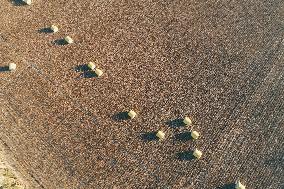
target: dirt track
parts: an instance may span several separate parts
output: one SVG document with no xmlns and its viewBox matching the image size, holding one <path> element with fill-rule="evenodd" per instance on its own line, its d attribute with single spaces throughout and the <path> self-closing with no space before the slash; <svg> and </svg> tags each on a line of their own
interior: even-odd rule
<svg viewBox="0 0 284 189">
<path fill-rule="evenodd" d="M 1 140 L 10 148 L 12 153 L 22 167 L 22 172 L 36 181 L 39 188 L 195 188 L 230 188 L 236 179 L 241 178 L 249 189 L 261 188 L 280 189 L 284 187 L 284 122 L 284 75 L 283 57 L 284 47 L 283 35 L 284 1 L 189 1 L 140 1 L 136 3 L 129 1 L 83 1 L 65 0 L 50 2 L 38 0 L 31 6 L 18 6 L 7 0 L 2 0 L 0 8 L 0 66 L 4 66 L 11 62 L 16 62 L 19 68 L 13 73 L 0 71 L 0 108 Z M 195 129 L 201 133 L 201 139 L 195 142 L 185 137 L 188 130 L 178 123 L 186 114 L 193 119 Z M 105 73 L 102 78 L 88 77 L 81 65 L 90 61 L 96 61 Z M 204 154 L 201 160 L 192 159 L 182 154 L 195 148 L 200 148 Z M 166 133 L 167 139 L 162 142 L 151 140 L 151 133 L 160 129 Z M 132 108 L 139 114 L 136 120 L 124 120 L 121 113 Z M 60 39 L 68 34 L 76 41 L 71 45 L 58 45 L 56 40 Z M 55 34 L 42 33 L 42 29 L 52 24 L 58 24 L 59 32 Z"/>
</svg>

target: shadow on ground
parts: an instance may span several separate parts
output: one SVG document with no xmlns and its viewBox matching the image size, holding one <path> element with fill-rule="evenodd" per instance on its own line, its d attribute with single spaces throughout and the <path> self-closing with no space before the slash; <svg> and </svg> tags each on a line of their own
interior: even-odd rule
<svg viewBox="0 0 284 189">
<path fill-rule="evenodd" d="M 48 28 L 42 28 L 38 30 L 38 33 L 42 33 L 47 34 L 52 33 L 54 32 L 50 29 L 52 28 L 46 27 Z"/>
<path fill-rule="evenodd" d="M 191 132 L 185 132 L 181 133 L 175 135 L 175 140 L 183 142 L 190 140 L 192 140 L 193 139 L 191 135 Z"/>
<path fill-rule="evenodd" d="M 166 126 L 167 125 L 172 128 L 176 128 L 181 127 L 186 125 L 183 123 L 183 119 L 178 118 L 178 119 L 171 120 L 166 122 Z"/>
<path fill-rule="evenodd" d="M 176 158 L 179 160 L 187 161 L 195 159 L 195 157 L 193 155 L 193 151 L 183 151 L 185 152 L 180 152 L 176 154 Z"/>
<path fill-rule="evenodd" d="M 65 41 L 67 40 L 62 39 L 58 39 L 54 41 L 54 44 L 57 45 L 61 45 L 61 46 L 69 44 Z"/>
<path fill-rule="evenodd" d="M 121 121 L 125 120 L 130 119 L 128 115 L 128 112 L 120 112 L 112 116 L 113 120 L 117 121 Z"/>
<path fill-rule="evenodd" d="M 81 72 L 80 77 L 83 78 L 89 78 L 98 77 L 98 76 L 94 71 L 90 70 L 86 64 L 82 64 L 84 65 L 79 65 L 75 67 L 75 71 L 77 72 Z"/>
<path fill-rule="evenodd" d="M 85 72 L 89 71 L 89 69 L 87 65 L 85 64 L 81 65 L 79 65 L 75 67 L 75 71 L 78 72 Z"/>
<path fill-rule="evenodd" d="M 235 184 L 233 183 L 229 183 L 231 184 L 226 184 L 222 186 L 215 188 L 218 189 L 234 189 L 235 188 Z"/>
<path fill-rule="evenodd" d="M 0 68 L 0 72 L 5 72 L 9 71 L 9 67 L 7 66 L 3 66 L 1 67 Z"/>
<path fill-rule="evenodd" d="M 24 3 L 23 0 L 10 0 L 11 3 L 16 6 L 22 6 L 26 5 L 25 1 Z"/>
<path fill-rule="evenodd" d="M 89 78 L 98 77 L 96 73 L 93 71 L 87 71 L 81 74 L 83 75 L 80 75 L 84 78 Z"/>
<path fill-rule="evenodd" d="M 158 138 L 156 135 L 156 132 L 146 132 L 148 133 L 144 133 L 141 135 L 141 139 L 145 142 L 155 141 L 159 139 Z"/>
</svg>

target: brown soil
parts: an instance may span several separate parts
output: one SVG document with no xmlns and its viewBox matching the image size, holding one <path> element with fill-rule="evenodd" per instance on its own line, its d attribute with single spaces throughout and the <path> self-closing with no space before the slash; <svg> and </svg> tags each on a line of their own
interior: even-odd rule
<svg viewBox="0 0 284 189">
<path fill-rule="evenodd" d="M 20 170 L 19 166 L 7 152 L 8 149 L 2 144 L 0 142 L 0 188 L 3 189 L 27 189 L 30 187 L 29 186 L 23 177 L 23 175 L 18 171 Z"/>
<path fill-rule="evenodd" d="M 22 168 L 22 172 L 37 183 L 34 188 L 200 188 L 230 188 L 236 179 L 240 179 L 249 188 L 283 188 L 284 174 L 283 146 L 284 142 L 284 119 L 283 38 L 283 1 L 267 1 L 263 0 L 245 1 L 210 1 L 178 0 L 134 1 L 115 0 L 105 1 L 81 1 L 69 0 L 53 1 L 35 0 L 31 6 L 20 6 L 13 1 L 3 0 L 0 7 L 0 53 L 2 70 L 0 74 L 0 119 L 1 129 L 0 136 Z M 190 129 L 179 123 L 184 116 L 192 117 L 194 129 L 201 133 L 201 138 L 194 142 L 187 135 Z M 94 60 L 105 73 L 100 79 L 84 70 L 84 64 Z M 166 141 L 157 141 L 151 136 L 158 130 L 163 130 L 166 134 Z M 125 119 L 123 112 L 131 109 L 137 111 L 137 118 L 131 120 Z M 200 160 L 193 159 L 190 154 L 197 146 L 204 154 Z M 59 45 L 60 40 L 69 34 L 76 43 L 69 45 Z M 12 73 L 5 71 L 4 67 L 10 62 L 17 62 L 17 70 Z M 59 28 L 59 32 L 52 34 L 43 29 L 55 23 Z"/>
</svg>

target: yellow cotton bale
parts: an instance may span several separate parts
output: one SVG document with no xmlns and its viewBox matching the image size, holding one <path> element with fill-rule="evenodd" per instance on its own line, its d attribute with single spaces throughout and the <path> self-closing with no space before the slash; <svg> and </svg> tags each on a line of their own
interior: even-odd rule
<svg viewBox="0 0 284 189">
<path fill-rule="evenodd" d="M 196 131 L 192 131 L 191 134 L 192 138 L 196 140 L 197 139 L 199 138 L 200 134 Z"/>
<path fill-rule="evenodd" d="M 160 140 L 166 139 L 165 138 L 165 133 L 162 131 L 158 131 L 156 135 Z"/>
<path fill-rule="evenodd" d="M 193 153 L 194 156 L 198 159 L 200 159 L 202 155 L 202 152 L 197 149 L 195 149 Z"/>
<path fill-rule="evenodd" d="M 103 71 L 99 69 L 95 69 L 95 72 L 97 75 L 99 77 L 103 75 Z"/>
<path fill-rule="evenodd" d="M 183 121 L 185 125 L 186 124 L 187 125 L 191 125 L 192 124 L 192 120 L 188 117 L 185 117 Z"/>
<path fill-rule="evenodd" d="M 12 71 L 16 70 L 16 64 L 14 63 L 9 63 L 9 65 L 8 66 L 10 71 Z"/>
<path fill-rule="evenodd" d="M 132 110 L 131 109 L 128 113 L 128 115 L 131 119 L 135 118 L 137 114 L 135 114 L 137 113 Z"/>
<path fill-rule="evenodd" d="M 59 31 L 58 27 L 55 25 L 53 25 L 49 28 L 51 29 L 53 33 L 55 33 Z"/>
<path fill-rule="evenodd" d="M 74 42 L 74 40 L 69 36 L 67 36 L 63 39 L 69 44 L 75 43 Z"/>
</svg>

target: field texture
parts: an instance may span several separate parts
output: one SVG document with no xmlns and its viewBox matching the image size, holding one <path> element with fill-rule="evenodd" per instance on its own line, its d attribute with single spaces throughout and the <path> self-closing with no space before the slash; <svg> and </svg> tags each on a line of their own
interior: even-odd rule
<svg viewBox="0 0 284 189">
<path fill-rule="evenodd" d="M 0 141 L 9 148 L 11 153 L 20 165 L 22 172 L 35 188 L 47 189 L 142 188 L 231 189 L 236 179 L 241 179 L 248 189 L 284 189 L 284 0 L 278 0 L 197 0 L 87 0 L 83 1 L 67 0 L 35 0 L 31 6 L 22 5 L 18 0 L 0 0 Z M 194 141 L 189 137 L 190 129 L 181 123 L 184 116 L 192 117 L 193 128 L 201 134 L 200 139 Z M 83 66 L 92 60 L 105 72 L 100 78 L 94 76 Z M 153 136 L 157 130 L 163 130 L 166 134 L 166 140 L 158 141 Z M 137 111 L 137 116 L 134 120 L 126 119 L 125 112 L 131 109 Z M 200 160 L 192 158 L 191 154 L 196 147 L 204 153 Z M 60 40 L 68 35 L 74 39 L 74 44 L 62 45 Z M 6 66 L 12 62 L 17 64 L 17 69 L 14 73 L 6 71 Z M 46 28 L 53 24 L 59 26 L 59 32 L 50 34 Z"/>
</svg>

